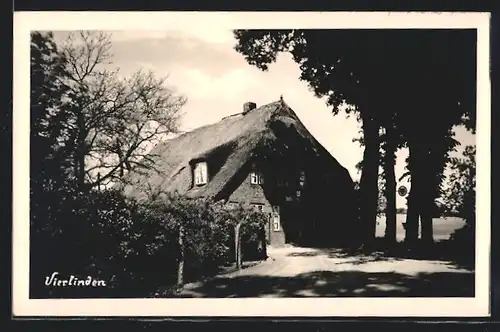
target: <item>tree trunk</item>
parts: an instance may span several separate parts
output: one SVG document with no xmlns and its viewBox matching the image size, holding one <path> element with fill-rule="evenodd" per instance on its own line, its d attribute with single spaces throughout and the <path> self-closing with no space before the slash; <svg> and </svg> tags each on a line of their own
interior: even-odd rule
<svg viewBox="0 0 500 332">
<path fill-rule="evenodd" d="M 433 220 L 432 216 L 425 212 L 421 215 L 421 231 L 422 241 L 426 244 L 431 244 L 434 242 L 433 235 Z"/>
<path fill-rule="evenodd" d="M 414 184 L 412 184 L 410 191 L 408 195 L 407 214 L 405 225 L 404 224 L 405 230 L 405 243 L 412 245 L 416 243 L 418 239 L 419 216 L 416 199 L 415 188 Z M 414 182 L 413 179 L 412 177 L 412 182 Z"/>
<path fill-rule="evenodd" d="M 394 243 L 397 241 L 396 234 L 397 219 L 396 214 L 396 187 L 395 164 L 395 155 L 397 144 L 394 140 L 392 128 L 387 128 L 386 137 L 387 140 L 386 147 L 384 165 L 385 185 L 386 207 L 385 211 L 386 219 L 385 239 L 386 239 L 388 243 Z"/>
<path fill-rule="evenodd" d="M 239 271 L 241 268 L 242 263 L 241 260 L 241 248 L 240 233 L 240 229 L 242 224 L 240 221 L 235 227 L 235 257 L 236 267 Z"/>
<path fill-rule="evenodd" d="M 179 226 L 179 237 L 178 241 L 179 247 L 178 271 L 177 276 L 177 284 L 179 285 L 183 285 L 184 283 L 184 265 L 185 261 L 184 242 L 184 230 L 183 226 Z"/>
<path fill-rule="evenodd" d="M 377 217 L 378 193 L 378 173 L 380 153 L 380 147 L 379 126 L 374 120 L 364 116 L 363 121 L 364 148 L 362 167 L 362 173 L 360 181 L 360 220 L 363 227 L 363 233 L 362 240 L 364 244 L 371 243 L 375 237 Z"/>
<path fill-rule="evenodd" d="M 434 196 L 435 188 L 437 185 L 436 180 L 435 182 L 436 175 L 432 173 L 432 169 L 427 165 L 420 165 L 423 167 L 423 171 L 422 186 L 424 186 L 424 190 L 422 191 L 420 217 L 421 215 L 421 237 L 422 241 L 426 244 L 432 244 L 434 240 L 433 237 L 433 216 L 435 207 L 434 204 Z"/>
<path fill-rule="evenodd" d="M 418 147 L 415 146 L 415 143 L 409 142 L 409 168 L 411 176 L 411 188 L 408 197 L 407 217 L 405 225 L 405 241 L 409 244 L 415 244 L 418 239 L 419 220 L 421 208 L 421 201 L 422 197 L 421 192 L 422 181 L 421 172 L 421 167 L 419 151 Z"/>
</svg>

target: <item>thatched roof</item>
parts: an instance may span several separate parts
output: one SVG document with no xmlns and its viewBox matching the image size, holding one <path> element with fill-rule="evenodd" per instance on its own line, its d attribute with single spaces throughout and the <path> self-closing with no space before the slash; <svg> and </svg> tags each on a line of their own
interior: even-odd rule
<svg viewBox="0 0 500 332">
<path fill-rule="evenodd" d="M 297 116 L 289 106 L 281 100 L 254 109 L 245 114 L 240 113 L 224 118 L 217 123 L 201 127 L 164 142 L 155 147 L 151 152 L 158 156 L 156 167 L 159 172 L 150 171 L 146 174 L 131 174 L 129 180 L 132 184 L 125 186 L 124 190 L 126 195 L 138 198 L 145 198 L 148 191 L 176 192 L 194 198 L 199 197 L 212 198 L 218 195 L 229 181 L 252 156 L 252 152 L 265 140 L 276 140 L 276 134 L 271 125 L 278 122 L 287 126 L 293 126 L 299 135 L 311 142 L 311 147 L 319 154 L 330 155 L 314 138 L 303 125 Z M 211 174 L 211 178 L 205 187 L 192 187 L 192 172 L 191 163 L 197 160 L 207 158 L 218 153 L 224 160 L 215 174 Z M 332 157 L 332 166 L 337 167 L 350 179 L 348 172 Z"/>
</svg>

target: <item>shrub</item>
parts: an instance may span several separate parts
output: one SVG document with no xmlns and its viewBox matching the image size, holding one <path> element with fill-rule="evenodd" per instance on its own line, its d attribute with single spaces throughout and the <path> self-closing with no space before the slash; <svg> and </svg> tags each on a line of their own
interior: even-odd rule
<svg viewBox="0 0 500 332">
<path fill-rule="evenodd" d="M 33 212 L 32 225 L 33 232 L 32 253 L 32 293 L 34 297 L 71 297 L 96 296 L 129 297 L 146 296 L 160 285 L 175 285 L 180 254 L 179 230 L 182 225 L 184 232 L 184 280 L 189 281 L 210 273 L 216 273 L 220 266 L 234 261 L 234 225 L 239 221 L 244 221 L 241 231 L 241 239 L 245 247 L 255 247 L 263 237 L 263 223 L 267 220 L 264 214 L 244 207 L 229 209 L 223 205 L 201 200 L 191 200 L 175 195 L 164 195 L 157 199 L 143 202 L 128 199 L 116 190 L 81 192 L 60 190 L 52 193 L 45 206 L 45 216 L 51 216 L 44 222 L 40 218 L 41 205 Z M 93 289 L 93 293 L 86 289 L 50 289 L 43 286 L 44 278 L 57 271 L 62 275 L 89 276 L 105 280 L 110 287 Z"/>
</svg>

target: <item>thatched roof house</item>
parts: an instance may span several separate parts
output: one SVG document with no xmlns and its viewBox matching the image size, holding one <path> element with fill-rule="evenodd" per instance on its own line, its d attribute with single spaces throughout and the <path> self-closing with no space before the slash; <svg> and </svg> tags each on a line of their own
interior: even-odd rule
<svg viewBox="0 0 500 332">
<path fill-rule="evenodd" d="M 151 191 L 175 192 L 193 198 L 201 197 L 216 200 L 237 203 L 245 202 L 258 205 L 264 211 L 281 215 L 281 223 L 286 212 L 295 218 L 299 215 L 298 209 L 307 215 L 307 219 L 326 219 L 325 208 L 329 210 L 336 207 L 335 215 L 341 215 L 344 223 L 349 222 L 353 215 L 354 199 L 353 183 L 347 170 L 338 163 L 308 131 L 291 108 L 282 100 L 258 107 L 253 103 L 245 103 L 243 112 L 224 118 L 217 123 L 201 127 L 160 144 L 150 152 L 158 156 L 156 167 L 159 172 L 152 171 L 143 175 L 136 174 L 131 177 L 132 183 L 124 188 L 125 194 L 137 198 L 147 198 L 147 193 Z M 276 226 L 274 231 L 283 233 L 282 228 Z M 307 187 L 303 183 L 304 177 L 307 172 Z M 313 209 L 314 213 L 308 213 L 306 209 Z"/>
</svg>

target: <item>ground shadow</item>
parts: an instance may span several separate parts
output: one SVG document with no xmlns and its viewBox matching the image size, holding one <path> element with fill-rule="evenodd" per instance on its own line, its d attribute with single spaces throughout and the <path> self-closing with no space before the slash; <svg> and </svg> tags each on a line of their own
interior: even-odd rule
<svg viewBox="0 0 500 332">
<path fill-rule="evenodd" d="M 290 277 L 255 276 L 242 276 L 230 278 L 217 278 L 199 286 L 194 286 L 183 292 L 171 297 L 195 297 L 208 298 L 245 297 L 474 297 L 474 273 L 445 272 L 437 273 L 420 273 L 415 276 L 393 273 L 370 273 L 358 271 L 341 271 L 337 272 L 325 271 L 317 271 Z"/>
<path fill-rule="evenodd" d="M 391 261 L 399 261 L 405 258 L 387 255 L 383 252 L 374 251 L 372 252 L 352 252 L 348 250 L 342 249 L 329 249 L 315 248 L 311 251 L 297 252 L 293 252 L 286 255 L 289 257 L 306 257 L 325 256 L 329 258 L 342 259 L 348 259 L 348 263 L 355 265 L 359 265 L 372 262 Z M 343 260 L 338 262 L 338 264 L 343 264 L 347 262 Z"/>
<path fill-rule="evenodd" d="M 356 265 L 372 262 L 387 261 L 399 261 L 407 259 L 418 260 L 430 260 L 446 262 L 454 266 L 459 269 L 471 270 L 475 270 L 475 262 L 474 257 L 475 253 L 474 246 L 465 247 L 456 245 L 451 241 L 446 240 L 430 244 L 417 244 L 411 247 L 402 242 L 389 244 L 380 239 L 369 246 L 358 247 L 354 248 L 335 248 L 331 249 L 325 248 L 310 248 L 314 249 L 313 253 L 308 252 L 295 254 L 291 255 L 300 256 L 314 256 L 325 255 L 331 258 L 349 258 L 349 263 Z"/>
<path fill-rule="evenodd" d="M 322 251 L 318 250 L 313 250 L 315 251 L 294 252 L 287 254 L 287 256 L 292 257 L 311 257 L 323 255 L 326 254 Z"/>
</svg>

